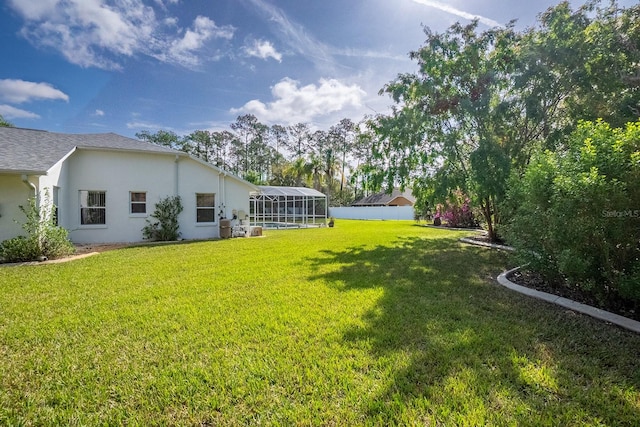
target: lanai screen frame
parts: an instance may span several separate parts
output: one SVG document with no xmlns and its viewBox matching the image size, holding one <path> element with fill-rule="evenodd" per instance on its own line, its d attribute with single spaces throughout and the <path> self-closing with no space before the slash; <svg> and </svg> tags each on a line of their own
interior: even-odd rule
<svg viewBox="0 0 640 427">
<path fill-rule="evenodd" d="M 272 228 L 298 226 L 298 227 L 319 226 L 326 224 L 328 209 L 326 195 L 314 189 L 301 187 L 259 186 L 260 192 L 255 192 L 250 195 L 250 225 L 255 226 L 261 226 L 267 228 Z"/>
</svg>

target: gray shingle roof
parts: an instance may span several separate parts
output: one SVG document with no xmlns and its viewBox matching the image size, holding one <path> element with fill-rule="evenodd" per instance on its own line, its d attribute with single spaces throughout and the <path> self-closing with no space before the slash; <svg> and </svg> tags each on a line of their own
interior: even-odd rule
<svg viewBox="0 0 640 427">
<path fill-rule="evenodd" d="M 399 189 L 395 188 L 390 195 L 385 192 L 382 192 L 371 195 L 357 201 L 352 204 L 352 206 L 385 206 L 392 202 L 395 199 L 399 197 L 403 197 L 410 201 L 410 202 L 415 203 L 415 199 L 409 190 L 402 192 Z"/>
<path fill-rule="evenodd" d="M 65 134 L 29 129 L 0 127 L 0 172 L 21 173 L 29 172 L 38 173 L 44 173 L 56 163 L 75 148 L 86 148 L 150 152 L 184 154 L 175 150 L 111 133 L 97 134 Z"/>
</svg>

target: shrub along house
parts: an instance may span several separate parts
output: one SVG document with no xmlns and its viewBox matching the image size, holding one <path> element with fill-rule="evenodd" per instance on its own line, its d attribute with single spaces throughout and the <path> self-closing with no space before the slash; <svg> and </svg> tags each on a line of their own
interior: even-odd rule
<svg viewBox="0 0 640 427">
<path fill-rule="evenodd" d="M 47 192 L 57 208 L 57 224 L 67 229 L 71 240 L 76 243 L 136 242 L 143 239 L 142 231 L 157 202 L 169 196 L 180 196 L 185 210 L 179 215 L 181 237 L 187 239 L 215 238 L 220 236 L 220 219 L 231 216 L 233 210 L 249 211 L 249 196 L 257 187 L 212 165 L 183 152 L 110 133 L 102 134 L 65 134 L 36 130 L 0 127 L 0 241 L 23 234 L 20 225 L 26 219 L 18 207 L 27 205 L 29 197 L 37 196 L 41 201 Z"/>
</svg>

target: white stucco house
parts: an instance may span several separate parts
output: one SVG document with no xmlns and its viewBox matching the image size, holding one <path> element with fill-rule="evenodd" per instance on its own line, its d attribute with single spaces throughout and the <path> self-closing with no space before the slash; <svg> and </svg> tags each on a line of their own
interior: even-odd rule
<svg viewBox="0 0 640 427">
<path fill-rule="evenodd" d="M 20 224 L 26 219 L 18 206 L 27 204 L 28 198 L 36 195 L 41 198 L 47 191 L 57 208 L 58 225 L 67 229 L 71 240 L 76 243 L 138 242 L 143 240 L 142 229 L 155 208 L 155 203 L 168 196 L 180 196 L 184 209 L 179 218 L 181 237 L 185 239 L 215 238 L 220 236 L 220 218 L 232 218 L 232 211 L 249 212 L 249 194 L 259 190 L 256 186 L 215 166 L 182 152 L 110 133 L 100 134 L 66 134 L 27 129 L 0 127 L 0 241 L 23 234 Z"/>
</svg>

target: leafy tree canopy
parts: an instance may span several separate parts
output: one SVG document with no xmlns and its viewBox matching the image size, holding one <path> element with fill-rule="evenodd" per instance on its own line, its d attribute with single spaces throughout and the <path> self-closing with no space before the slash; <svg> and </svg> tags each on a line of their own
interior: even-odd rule
<svg viewBox="0 0 640 427">
<path fill-rule="evenodd" d="M 375 135 L 372 154 L 384 165 L 383 176 L 389 187 L 411 185 L 417 194 L 443 200 L 459 189 L 470 195 L 482 216 L 492 238 L 497 238 L 497 229 L 501 221 L 500 204 L 505 195 L 509 174 L 520 174 L 536 147 L 559 148 L 580 120 L 600 117 L 614 125 L 637 119 L 640 106 L 638 67 L 640 60 L 640 6 L 621 10 L 614 2 L 603 8 L 595 0 L 574 11 L 566 1 L 540 15 L 538 27 L 516 32 L 513 24 L 480 32 L 477 21 L 467 25 L 455 24 L 443 33 L 435 33 L 425 28 L 426 41 L 420 49 L 411 53 L 411 58 L 417 61 L 419 72 L 401 75 L 381 89 L 381 94 L 388 94 L 396 103 L 392 114 L 369 119 L 369 127 Z"/>
</svg>

